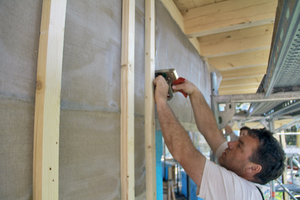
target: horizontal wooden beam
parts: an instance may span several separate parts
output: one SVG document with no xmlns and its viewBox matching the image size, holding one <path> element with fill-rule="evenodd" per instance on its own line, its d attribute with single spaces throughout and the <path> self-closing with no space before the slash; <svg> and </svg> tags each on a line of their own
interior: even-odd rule
<svg viewBox="0 0 300 200">
<path fill-rule="evenodd" d="M 270 47 L 273 31 L 273 24 L 266 25 L 255 27 L 239 30 L 223 33 L 207 36 L 202 37 L 198 38 L 200 45 L 201 52 L 202 56 L 209 58 L 211 57 L 231 55 L 234 54 L 246 52 L 266 49 L 270 49 Z"/>
<path fill-rule="evenodd" d="M 193 45 L 200 55 L 201 55 L 199 42 L 198 42 L 197 38 L 189 38 L 189 40 Z"/>
<path fill-rule="evenodd" d="M 223 71 L 220 72 L 222 76 L 222 80 L 238 79 L 250 77 L 256 77 L 266 73 L 267 66 L 260 66 L 256 67 L 253 67 L 238 69 Z"/>
<path fill-rule="evenodd" d="M 254 88 L 242 89 L 236 88 L 232 90 L 229 90 L 223 91 L 223 89 L 220 89 L 219 91 L 219 95 L 224 95 L 239 94 L 249 94 L 256 93 L 257 89 L 258 88 Z"/>
<path fill-rule="evenodd" d="M 260 25 L 269 24 L 274 22 L 277 3 L 277 1 L 273 0 L 232 0 L 230 1 L 225 1 L 217 3 L 199 7 L 191 9 L 184 10 L 182 13 L 184 20 L 185 32 L 188 37 L 197 37 L 219 33 L 242 29 Z"/>
<path fill-rule="evenodd" d="M 174 1 L 176 5 L 180 11 L 183 11 L 187 9 L 195 8 L 197 7 L 206 5 L 215 3 L 221 1 L 226 1 L 224 0 L 177 0 L 175 1 Z"/>
<path fill-rule="evenodd" d="M 162 0 L 162 2 L 164 6 L 168 11 L 174 20 L 178 25 L 182 31 L 184 34 L 185 32 L 184 23 L 183 18 L 181 13 L 178 9 L 173 1 L 174 0 Z M 200 55 L 200 48 L 198 40 L 195 38 L 189 38 L 190 42 L 191 42 L 198 52 Z"/>
<path fill-rule="evenodd" d="M 221 87 L 219 88 L 219 92 L 225 93 L 225 92 L 240 91 L 238 92 L 243 91 L 255 90 L 256 93 L 257 89 L 258 88 L 260 83 L 252 83 L 254 84 L 243 85 L 235 86 L 225 87 Z"/>
<path fill-rule="evenodd" d="M 168 11 L 172 17 L 176 22 L 179 26 L 183 32 L 185 31 L 183 18 L 181 13 L 178 9 L 173 1 L 174 0 L 162 0 L 162 2 L 165 7 Z"/>
<path fill-rule="evenodd" d="M 222 80 L 219 88 L 232 87 L 244 86 L 249 85 L 255 85 L 260 84 L 263 77 L 263 74 L 255 77 L 244 78 L 232 79 L 226 80 Z"/>
<path fill-rule="evenodd" d="M 225 56 L 215 57 L 209 58 L 207 59 L 210 64 L 220 71 L 244 67 L 252 67 L 256 66 L 267 65 L 268 63 L 269 54 L 270 50 L 269 49 L 265 49 L 263 50 L 253 51 Z"/>
</svg>

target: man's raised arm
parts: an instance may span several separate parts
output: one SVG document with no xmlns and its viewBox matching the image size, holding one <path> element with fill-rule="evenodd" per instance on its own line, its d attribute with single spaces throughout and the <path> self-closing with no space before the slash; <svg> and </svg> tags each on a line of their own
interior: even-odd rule
<svg viewBox="0 0 300 200">
<path fill-rule="evenodd" d="M 177 85 L 173 85 L 173 89 L 175 92 L 181 90 L 188 94 L 191 102 L 197 126 L 200 132 L 205 138 L 207 142 L 215 154 L 219 146 L 226 141 L 221 132 L 218 128 L 217 123 L 213 114 L 213 113 L 210 108 L 205 99 L 200 91 L 194 84 L 187 80 L 186 80 L 181 84 Z"/>
<path fill-rule="evenodd" d="M 162 76 L 158 76 L 154 81 L 154 85 L 156 86 L 155 93 L 155 98 L 158 116 L 163 137 L 168 148 L 174 159 L 178 161 L 188 174 L 198 186 L 200 186 L 203 174 L 206 159 L 194 146 L 188 134 L 179 122 L 172 111 L 167 102 L 168 85 L 165 80 Z"/>
</svg>

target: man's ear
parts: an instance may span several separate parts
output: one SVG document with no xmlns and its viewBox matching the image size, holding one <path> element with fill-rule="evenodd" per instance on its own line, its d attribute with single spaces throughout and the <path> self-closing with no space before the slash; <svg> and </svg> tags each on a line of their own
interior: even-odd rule
<svg viewBox="0 0 300 200">
<path fill-rule="evenodd" d="M 246 168 L 246 173 L 251 174 L 255 174 L 259 173 L 262 169 L 262 166 L 258 164 L 252 163 L 250 163 Z"/>
</svg>

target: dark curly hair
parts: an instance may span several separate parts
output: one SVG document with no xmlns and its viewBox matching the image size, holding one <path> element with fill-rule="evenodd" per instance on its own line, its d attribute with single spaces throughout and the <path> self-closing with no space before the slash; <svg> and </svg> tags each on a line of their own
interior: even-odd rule
<svg viewBox="0 0 300 200">
<path fill-rule="evenodd" d="M 249 136 L 259 139 L 259 145 L 257 149 L 248 159 L 252 162 L 261 165 L 262 170 L 254 176 L 256 182 L 261 184 L 265 184 L 269 182 L 278 178 L 282 174 L 285 167 L 284 163 L 286 158 L 283 150 L 278 141 L 273 137 L 271 132 L 265 129 L 251 129 L 248 133 Z"/>
<path fill-rule="evenodd" d="M 250 127 L 244 126 L 240 128 L 240 131 L 245 130 L 250 131 L 252 129 L 248 128 Z"/>
</svg>

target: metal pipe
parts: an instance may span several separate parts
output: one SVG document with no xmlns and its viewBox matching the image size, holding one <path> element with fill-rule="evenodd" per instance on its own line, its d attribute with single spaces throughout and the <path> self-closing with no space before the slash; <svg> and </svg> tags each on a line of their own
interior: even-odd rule
<svg viewBox="0 0 300 200">
<path fill-rule="evenodd" d="M 278 179 L 275 180 L 279 183 L 279 184 L 285 191 L 286 192 L 289 194 L 292 199 L 297 200 L 297 198 L 295 198 L 295 197 L 290 191 L 287 187 L 285 187 L 283 183 Z"/>
</svg>

